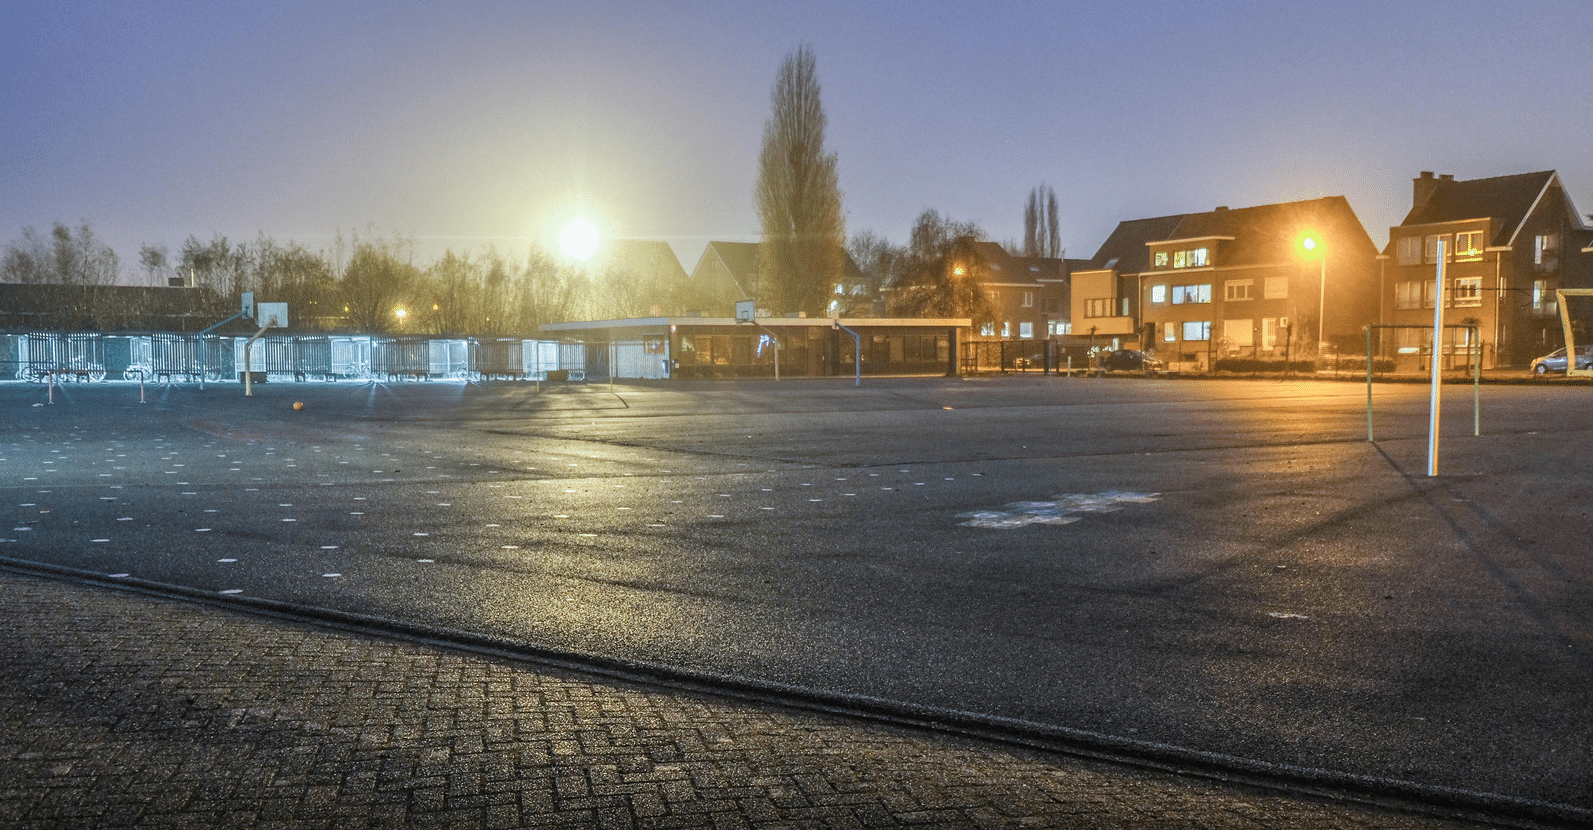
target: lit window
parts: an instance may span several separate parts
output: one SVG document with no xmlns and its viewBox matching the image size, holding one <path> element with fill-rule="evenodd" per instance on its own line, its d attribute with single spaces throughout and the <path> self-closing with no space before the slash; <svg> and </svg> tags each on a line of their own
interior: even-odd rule
<svg viewBox="0 0 1593 830">
<path fill-rule="evenodd" d="M 1204 247 L 1189 250 L 1189 259 L 1190 267 L 1205 267 L 1208 263 L 1208 249 Z"/>
<path fill-rule="evenodd" d="M 1182 340 L 1187 341 L 1206 341 L 1210 339 L 1210 329 L 1211 323 L 1207 321 L 1184 321 L 1182 325 Z"/>
<path fill-rule="evenodd" d="M 1482 305 L 1481 290 L 1481 278 L 1476 276 L 1471 278 L 1458 278 L 1454 282 L 1452 305 L 1457 306 L 1478 306 Z"/>
<path fill-rule="evenodd" d="M 1053 320 L 1047 322 L 1047 330 L 1049 335 L 1067 335 L 1071 334 L 1071 325 L 1070 321 L 1061 321 Z"/>
<path fill-rule="evenodd" d="M 1020 322 L 1019 327 L 1019 337 L 1023 339 L 1032 339 L 1034 336 L 1034 324 L 1031 322 Z"/>
<path fill-rule="evenodd" d="M 1163 338 L 1165 342 L 1177 342 L 1178 324 L 1170 322 L 1163 325 Z"/>
<path fill-rule="evenodd" d="M 1225 301 L 1240 301 L 1252 299 L 1253 286 L 1254 280 L 1232 280 L 1225 282 Z"/>
<path fill-rule="evenodd" d="M 1031 308 L 1035 305 L 1035 293 L 1032 291 L 1024 291 L 1022 295 L 1022 307 Z"/>
<path fill-rule="evenodd" d="M 993 322 L 981 323 L 980 332 L 981 336 L 995 336 L 995 326 Z"/>
<path fill-rule="evenodd" d="M 1264 281 L 1263 295 L 1264 299 L 1286 299 L 1288 296 L 1288 277 L 1277 276 L 1275 277 L 1266 277 Z"/>
<path fill-rule="evenodd" d="M 1555 265 L 1552 253 L 1555 249 L 1556 238 L 1551 234 L 1540 234 L 1535 237 L 1534 244 L 1534 265 L 1544 270 L 1551 269 Z"/>
<path fill-rule="evenodd" d="M 1006 321 L 1002 323 L 1001 333 L 1001 337 L 1010 339 L 1011 335 L 1012 326 L 1010 321 Z"/>
<path fill-rule="evenodd" d="M 1532 311 L 1539 314 L 1552 315 L 1558 313 L 1557 303 L 1548 280 L 1534 280 L 1532 291 Z"/>
<path fill-rule="evenodd" d="M 1152 285 L 1150 293 L 1150 302 L 1154 304 L 1162 304 L 1166 302 L 1167 296 L 1167 285 Z"/>
<path fill-rule="evenodd" d="M 1183 268 L 1188 267 L 1188 252 L 1184 251 L 1177 251 L 1172 253 L 1173 268 Z"/>
<path fill-rule="evenodd" d="M 1211 284 L 1198 284 L 1192 285 L 1172 286 L 1172 304 L 1186 304 L 1207 303 L 1211 302 Z"/>
<path fill-rule="evenodd" d="M 1478 231 L 1457 233 L 1455 239 L 1455 256 L 1460 257 L 1476 257 L 1482 255 L 1481 242 L 1482 232 Z"/>
<path fill-rule="evenodd" d="M 1169 254 L 1165 251 L 1158 251 L 1153 254 L 1154 267 L 1163 268 L 1167 267 L 1169 263 Z"/>
</svg>

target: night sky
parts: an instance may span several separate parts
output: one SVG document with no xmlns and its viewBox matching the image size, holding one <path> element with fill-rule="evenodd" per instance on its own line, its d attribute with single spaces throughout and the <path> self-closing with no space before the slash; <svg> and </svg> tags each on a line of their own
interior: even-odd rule
<svg viewBox="0 0 1593 830">
<path fill-rule="evenodd" d="M 1378 245 L 1409 208 L 1411 178 L 1426 169 L 1466 179 L 1556 168 L 1581 211 L 1593 211 L 1593 39 L 1587 2 L 1220 2 L 1018 3 L 230 2 L 5 2 L 0 30 L 0 242 L 19 239 L 23 227 L 87 221 L 135 276 L 141 243 L 178 248 L 186 237 L 272 238 L 324 249 L 336 231 L 413 235 L 424 262 L 446 249 L 521 252 L 529 241 L 552 247 L 559 224 L 580 212 L 609 236 L 669 240 L 689 271 L 707 239 L 756 240 L 759 229 L 752 201 L 757 155 L 776 67 L 798 43 L 813 44 L 850 233 L 868 229 L 900 243 L 923 208 L 980 224 L 995 241 L 1019 239 L 1028 190 L 1045 181 L 1057 190 L 1067 255 L 1089 257 L 1119 220 L 1345 194 Z"/>
</svg>

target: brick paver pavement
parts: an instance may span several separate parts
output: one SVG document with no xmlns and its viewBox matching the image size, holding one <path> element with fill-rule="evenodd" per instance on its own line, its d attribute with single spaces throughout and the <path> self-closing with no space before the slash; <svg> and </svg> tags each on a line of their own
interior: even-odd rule
<svg viewBox="0 0 1593 830">
<path fill-rule="evenodd" d="M 699 693 L 659 688 L 241 614 L 185 602 L 0 572 L 0 656 L 0 827 L 659 827 L 1024 827 L 1409 828 L 1476 827 L 1460 820 L 1160 772 Z"/>
</svg>

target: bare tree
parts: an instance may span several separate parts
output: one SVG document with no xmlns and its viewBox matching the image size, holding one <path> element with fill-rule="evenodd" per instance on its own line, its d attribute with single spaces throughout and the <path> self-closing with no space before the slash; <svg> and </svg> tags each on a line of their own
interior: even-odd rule
<svg viewBox="0 0 1593 830">
<path fill-rule="evenodd" d="M 166 286 L 170 277 L 171 269 L 168 253 L 165 246 L 146 243 L 141 246 L 139 260 L 145 271 L 148 284 L 152 286 Z"/>
<path fill-rule="evenodd" d="M 845 234 L 835 154 L 824 151 L 824 132 L 827 120 L 822 107 L 813 50 L 805 44 L 786 57 L 778 72 L 771 96 L 771 117 L 765 125 L 755 197 L 764 235 L 759 257 L 759 301 L 777 312 L 800 311 L 816 316 L 822 313 L 826 297 L 842 273 Z"/>
<path fill-rule="evenodd" d="M 893 313 L 911 317 L 970 317 L 975 326 L 994 321 L 996 313 L 991 297 L 981 288 L 979 280 L 987 265 L 974 244 L 984 236 L 976 224 L 949 220 L 932 209 L 922 213 L 915 223 L 907 251 L 899 266 L 891 287 Z"/>
<path fill-rule="evenodd" d="M 248 281 L 259 293 L 258 300 L 288 303 L 295 329 L 334 329 L 344 320 L 331 267 L 324 254 L 311 251 L 297 243 L 279 244 L 262 234 L 254 246 L 250 260 L 251 274 Z"/>
<path fill-rule="evenodd" d="M 117 284 L 120 268 L 119 259 L 113 250 L 99 240 L 87 223 L 81 223 L 76 230 L 56 221 L 47 237 L 30 226 L 23 229 L 21 240 L 7 244 L 0 266 L 5 282 L 86 286 L 105 286 Z"/>
<path fill-rule="evenodd" d="M 190 286 L 210 289 L 230 304 L 243 291 L 254 289 L 250 284 L 250 253 L 245 245 L 231 243 L 225 235 L 216 233 L 208 243 L 201 243 L 195 236 L 189 236 L 182 246 L 179 257 L 178 269 Z"/>
<path fill-rule="evenodd" d="M 591 285 L 584 272 L 576 270 L 539 248 L 533 247 L 528 253 L 526 263 L 520 275 L 521 286 L 519 306 L 522 310 L 522 324 L 527 333 L 534 333 L 545 323 L 582 319 L 590 305 Z"/>
<path fill-rule="evenodd" d="M 873 313 L 884 312 L 880 299 L 905 260 L 907 251 L 868 229 L 852 236 L 847 245 L 847 251 L 863 276 L 867 293 L 875 303 Z"/>
<path fill-rule="evenodd" d="M 338 287 L 348 319 L 354 330 L 374 333 L 394 331 L 398 325 L 397 310 L 409 311 L 419 283 L 420 272 L 409 260 L 406 249 L 399 240 L 357 240 Z"/>
</svg>

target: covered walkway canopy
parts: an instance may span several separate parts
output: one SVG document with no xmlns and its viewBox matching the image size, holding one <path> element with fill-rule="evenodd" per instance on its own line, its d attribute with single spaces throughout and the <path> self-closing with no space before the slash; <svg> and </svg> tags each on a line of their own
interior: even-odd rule
<svg viewBox="0 0 1593 830">
<path fill-rule="evenodd" d="M 774 376 L 777 341 L 780 376 L 822 377 L 854 375 L 857 349 L 851 337 L 835 324 L 857 333 L 860 339 L 862 375 L 955 375 L 958 337 L 966 337 L 972 322 L 966 318 L 907 319 L 867 318 L 759 318 L 753 323 L 729 318 L 687 317 L 655 317 L 613 320 L 565 322 L 541 326 L 545 335 L 586 343 L 589 375 L 629 378 L 694 378 Z"/>
</svg>

